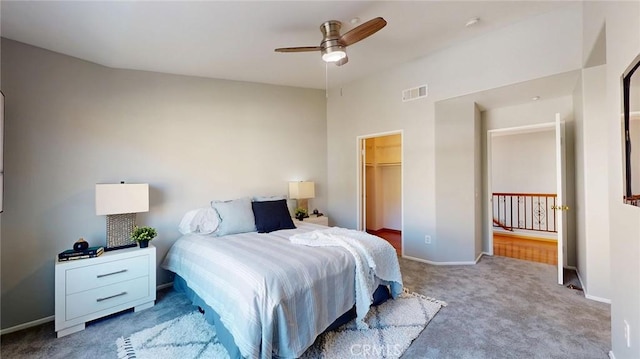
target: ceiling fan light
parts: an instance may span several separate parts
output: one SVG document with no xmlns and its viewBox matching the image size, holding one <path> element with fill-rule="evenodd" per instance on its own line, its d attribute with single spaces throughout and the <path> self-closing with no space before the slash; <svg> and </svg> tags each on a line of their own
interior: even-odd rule
<svg viewBox="0 0 640 359">
<path fill-rule="evenodd" d="M 322 60 L 329 63 L 337 62 L 341 60 L 346 57 L 346 52 L 345 52 L 343 47 L 338 47 L 332 48 L 328 48 L 323 52 L 322 56 Z"/>
</svg>

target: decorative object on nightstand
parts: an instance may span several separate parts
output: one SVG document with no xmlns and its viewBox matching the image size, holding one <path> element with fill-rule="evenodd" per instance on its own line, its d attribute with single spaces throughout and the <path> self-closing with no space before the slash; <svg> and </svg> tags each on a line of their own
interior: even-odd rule
<svg viewBox="0 0 640 359">
<path fill-rule="evenodd" d="M 104 247 L 101 246 L 89 247 L 89 243 L 82 238 L 80 238 L 73 244 L 73 248 L 64 251 L 58 254 L 58 261 L 68 261 L 80 259 L 92 258 L 100 256 L 104 251 Z"/>
<path fill-rule="evenodd" d="M 307 217 L 308 217 L 308 213 L 306 209 L 299 207 L 295 209 L 295 218 L 301 221 L 305 220 L 303 219 Z"/>
<path fill-rule="evenodd" d="M 135 227 L 136 213 L 149 211 L 149 193 L 148 184 L 126 184 L 122 182 L 119 184 L 96 184 L 96 215 L 107 215 L 107 238 L 105 251 L 137 246 L 130 239 Z"/>
<path fill-rule="evenodd" d="M 131 240 L 139 243 L 139 248 L 147 248 L 149 242 L 157 236 L 157 232 L 154 228 L 146 226 L 142 227 L 138 227 L 136 226 L 131 236 Z"/>
<path fill-rule="evenodd" d="M 58 261 L 67 261 L 80 259 L 93 258 L 102 255 L 104 251 L 104 247 L 100 246 L 94 247 L 88 247 L 84 249 L 80 250 L 74 250 L 72 249 L 66 250 L 58 254 Z"/>
<path fill-rule="evenodd" d="M 301 181 L 299 182 L 289 182 L 289 198 L 298 200 L 298 204 L 297 207 L 304 209 L 305 213 L 304 219 L 308 217 L 308 199 L 315 197 L 315 187 L 314 182 L 310 181 Z M 296 217 L 297 219 L 297 212 Z"/>
<path fill-rule="evenodd" d="M 143 249 L 132 248 L 108 252 L 98 257 L 81 260 L 55 262 L 55 329 L 58 338 L 84 329 L 87 322 L 131 308 L 137 312 L 151 307 L 155 304 L 156 296 L 156 249 L 153 245 Z"/>
<path fill-rule="evenodd" d="M 89 247 L 89 243 L 84 240 L 84 238 L 80 238 L 79 240 L 74 243 L 73 248 L 74 251 L 81 251 L 85 250 Z"/>
</svg>

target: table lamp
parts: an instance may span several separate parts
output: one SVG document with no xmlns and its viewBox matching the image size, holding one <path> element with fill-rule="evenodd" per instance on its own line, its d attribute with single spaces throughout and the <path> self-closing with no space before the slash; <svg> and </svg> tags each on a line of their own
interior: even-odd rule
<svg viewBox="0 0 640 359">
<path fill-rule="evenodd" d="M 145 212 L 149 212 L 149 191 L 148 184 L 126 184 L 122 182 L 119 184 L 96 184 L 96 215 L 107 215 L 106 223 L 107 227 L 106 232 L 107 237 L 105 251 L 132 247 L 138 245 L 130 239 L 136 224 L 136 213 Z"/>
<path fill-rule="evenodd" d="M 297 182 L 289 182 L 289 198 L 298 200 L 298 207 L 305 209 L 308 214 L 308 199 L 315 197 L 315 186 L 314 182 L 310 181 L 301 181 Z"/>
</svg>

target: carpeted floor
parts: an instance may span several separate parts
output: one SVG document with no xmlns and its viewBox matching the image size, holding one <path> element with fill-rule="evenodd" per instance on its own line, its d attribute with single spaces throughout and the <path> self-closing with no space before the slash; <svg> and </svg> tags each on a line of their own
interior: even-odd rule
<svg viewBox="0 0 640 359">
<path fill-rule="evenodd" d="M 475 359 L 490 358 L 606 358 L 610 347 L 610 312 L 609 305 L 585 299 L 582 292 L 555 285 L 556 274 L 554 266 L 501 257 L 484 257 L 476 266 L 434 266 L 404 259 L 400 260 L 405 285 L 412 291 L 448 302 L 406 351 L 401 358 L 471 358 Z M 126 312 L 90 323 L 84 331 L 56 340 L 52 322 L 1 337 L 0 354 L 1 358 L 116 358 L 116 339 L 156 325 L 194 310 L 184 296 L 169 289 L 158 292 L 157 304 L 152 308 L 138 313 Z"/>
<path fill-rule="evenodd" d="M 322 334 L 303 355 L 303 359 L 323 359 L 346 358 L 376 351 L 377 357 L 391 359 L 400 357 L 445 303 L 425 296 L 413 293 L 404 293 L 395 300 L 390 300 L 372 308 L 365 321 L 369 328 L 359 330 L 355 319 L 335 330 Z M 183 358 L 187 359 L 202 358 L 229 359 L 228 353 L 220 342 L 214 326 L 210 325 L 199 311 L 195 310 L 190 313 L 135 333 L 129 337 L 121 337 L 116 342 L 119 358 L 126 359 L 134 359 Z"/>
</svg>

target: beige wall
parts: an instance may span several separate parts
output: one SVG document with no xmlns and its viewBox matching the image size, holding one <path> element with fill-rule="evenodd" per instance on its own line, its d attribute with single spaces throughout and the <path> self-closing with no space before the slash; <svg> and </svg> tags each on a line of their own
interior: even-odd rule
<svg viewBox="0 0 640 359">
<path fill-rule="evenodd" d="M 640 151 L 637 150 L 637 147 L 640 146 L 640 116 L 634 117 L 631 118 L 629 125 L 629 132 L 631 141 L 633 148 L 630 158 L 632 165 L 632 177 L 631 188 L 633 194 L 640 194 Z"/>
<path fill-rule="evenodd" d="M 606 67 L 603 81 L 595 82 L 599 84 L 602 113 L 596 121 L 604 123 L 603 130 L 598 135 L 604 137 L 606 152 L 605 162 L 606 166 L 601 163 L 592 171 L 601 171 L 605 167 L 607 174 L 604 189 L 608 195 L 606 202 L 599 207 L 598 220 L 610 240 L 602 245 L 609 247 L 611 262 L 610 270 L 611 276 L 611 323 L 612 351 L 616 358 L 640 358 L 640 225 L 640 208 L 623 204 L 622 131 L 622 123 L 620 116 L 622 109 L 622 95 L 621 76 L 640 53 L 640 2 L 584 2 L 584 47 L 591 47 L 595 41 L 593 35 L 601 28 L 602 24 L 606 24 Z M 624 320 L 630 324 L 630 347 L 627 346 L 624 334 Z M 585 112 L 584 117 L 588 118 L 589 114 Z"/>
<path fill-rule="evenodd" d="M 382 199 L 384 204 L 383 213 L 382 228 L 398 230 L 401 230 L 402 198 L 402 190 L 401 186 L 402 180 L 402 169 L 400 164 L 395 166 L 384 166 L 380 168 L 380 175 L 383 186 L 382 189 Z"/>
<path fill-rule="evenodd" d="M 357 227 L 357 164 L 356 137 L 369 134 L 403 130 L 403 227 L 404 253 L 409 256 L 429 261 L 474 261 L 475 241 L 471 238 L 453 238 L 456 234 L 441 229 L 460 227 L 460 217 L 442 217 L 436 213 L 437 200 L 436 137 L 455 135 L 437 132 L 435 102 L 581 68 L 582 47 L 580 41 L 582 34 L 582 14 L 580 4 L 570 3 L 563 9 L 527 20 L 446 49 L 434 55 L 399 66 L 331 91 L 328 101 L 328 146 L 329 210 L 338 226 Z M 403 103 L 400 98 L 401 90 L 428 83 L 429 96 L 425 99 Z M 467 179 L 450 177 L 451 185 L 459 184 L 474 197 L 475 185 L 468 186 Z M 435 243 L 429 246 L 424 243 L 424 235 L 431 235 Z M 470 108 L 469 118 L 474 119 L 474 109 Z M 474 127 L 473 120 L 466 124 Z M 466 243 L 458 248 L 459 241 Z"/>
<path fill-rule="evenodd" d="M 491 144 L 492 187 L 494 192 L 529 193 L 556 193 L 555 136 L 553 129 L 543 131 L 497 136 L 493 137 Z"/>
<path fill-rule="evenodd" d="M 6 144 L 5 150 L 6 192 L 2 231 L 2 329 L 54 315 L 54 257 L 82 236 L 93 245 L 104 244 L 105 218 L 94 214 L 94 187 L 96 183 L 145 182 L 150 184 L 150 212 L 138 215 L 138 223 L 155 226 L 160 235 L 153 243 L 158 247 L 158 262 L 178 236 L 177 226 L 185 211 L 207 205 L 211 199 L 229 199 L 241 196 L 286 194 L 288 180 L 314 180 L 317 198 L 310 201 L 310 206 L 331 215 L 326 209 L 326 99 L 323 91 L 170 75 L 149 72 L 116 70 L 8 40 L 2 39 L 2 70 L 3 90 L 7 98 Z M 158 270 L 158 284 L 170 281 L 166 271 Z"/>
<path fill-rule="evenodd" d="M 480 135 L 480 116 L 476 117 L 476 106 L 474 101 L 453 99 L 436 103 L 435 116 L 435 131 L 437 135 L 435 141 L 435 198 L 437 223 L 436 234 L 432 239 L 432 244 L 426 246 L 436 252 L 433 261 L 448 263 L 464 262 L 472 264 L 482 249 L 475 246 L 481 242 L 481 233 L 477 230 L 481 220 L 476 203 L 481 200 L 481 183 L 478 182 L 480 170 L 480 153 L 479 149 Z"/>
<path fill-rule="evenodd" d="M 609 209 L 608 198 L 608 171 L 602 171 L 602 163 L 607 163 L 607 152 L 608 138 L 602 135 L 609 131 L 607 122 L 602 119 L 607 117 L 603 99 L 606 95 L 605 87 L 606 71 L 606 65 L 602 65 L 584 69 L 582 73 L 582 105 L 581 136 L 580 142 L 576 141 L 577 150 L 583 153 L 579 163 L 583 188 L 578 224 L 583 232 L 578 238 L 579 255 L 582 257 L 577 266 L 582 279 L 586 296 L 596 299 L 611 299 L 610 266 L 611 262 L 605 259 L 609 257 L 609 238 L 608 231 L 609 221 L 606 215 Z"/>
</svg>

